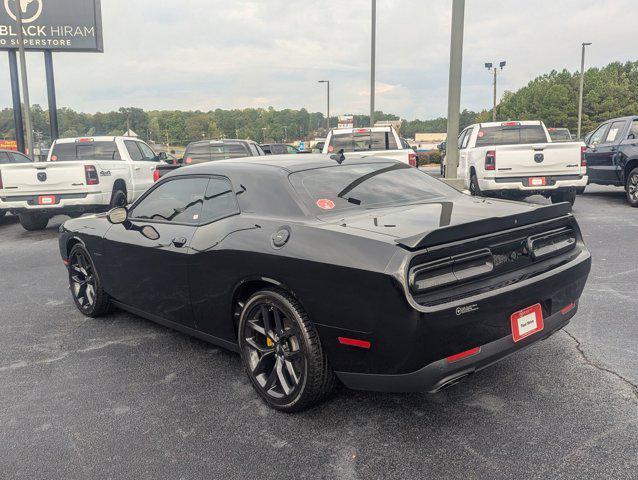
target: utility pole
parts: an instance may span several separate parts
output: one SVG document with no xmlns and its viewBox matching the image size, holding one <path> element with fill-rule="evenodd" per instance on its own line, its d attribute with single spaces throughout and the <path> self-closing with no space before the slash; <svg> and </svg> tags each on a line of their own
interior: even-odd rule
<svg viewBox="0 0 638 480">
<path fill-rule="evenodd" d="M 578 118 L 577 135 L 577 139 L 580 140 L 581 138 L 582 113 L 583 103 L 584 77 L 585 50 L 587 46 L 592 45 L 591 41 L 582 43 L 581 64 L 581 71 L 580 80 L 579 97 Z"/>
<path fill-rule="evenodd" d="M 327 136 L 330 130 L 330 81 L 328 80 L 321 80 L 317 82 L 320 83 L 325 83 L 327 86 L 327 119 L 326 121 L 327 125 L 327 129 L 326 134 Z"/>
<path fill-rule="evenodd" d="M 461 85 L 462 67 L 463 40 L 465 0 L 453 0 L 452 13 L 450 55 L 448 100 L 448 113 L 446 151 L 446 165 L 445 178 L 447 183 L 459 189 L 463 188 L 462 184 L 457 178 L 457 172 L 459 153 L 457 141 L 459 133 Z"/>
<path fill-rule="evenodd" d="M 489 71 L 493 70 L 493 110 L 492 119 L 495 123 L 496 119 L 497 95 L 497 67 L 491 63 L 485 63 L 485 68 Z M 506 66 L 506 61 L 502 61 L 498 64 L 501 70 Z"/>
<path fill-rule="evenodd" d="M 22 82 L 24 109 L 24 115 L 26 130 L 26 135 L 28 155 L 29 158 L 34 159 L 33 150 L 33 133 L 31 117 L 29 94 L 26 64 L 26 58 L 24 44 L 24 38 L 22 16 L 22 10 L 20 2 L 15 2 L 16 8 L 16 17 L 17 21 L 20 63 Z"/>
<path fill-rule="evenodd" d="M 371 29 L 371 72 L 370 95 L 370 127 L 374 127 L 375 99 L 375 80 L 376 58 L 376 0 L 372 0 Z"/>
</svg>

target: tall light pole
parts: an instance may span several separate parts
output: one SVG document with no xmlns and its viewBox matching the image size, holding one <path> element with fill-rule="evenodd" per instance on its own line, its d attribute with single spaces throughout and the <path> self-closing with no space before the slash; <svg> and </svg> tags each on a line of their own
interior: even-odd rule
<svg viewBox="0 0 638 480">
<path fill-rule="evenodd" d="M 583 102 L 584 78 L 584 72 L 585 52 L 586 46 L 593 44 L 590 42 L 583 42 L 582 45 L 580 78 L 579 99 L 578 116 L 577 135 L 577 139 L 580 140 L 581 138 L 582 112 Z"/>
<path fill-rule="evenodd" d="M 491 63 L 485 63 L 485 68 L 489 71 L 493 71 L 493 111 L 492 118 L 495 123 L 496 119 L 497 95 L 497 67 Z M 506 66 L 506 61 L 502 61 L 498 64 L 501 70 Z"/>
<path fill-rule="evenodd" d="M 15 1 L 18 36 L 18 47 L 19 51 L 23 96 L 25 125 L 26 129 L 26 135 L 28 154 L 29 158 L 34 159 L 33 150 L 33 135 L 29 96 L 25 53 L 23 27 L 21 2 Z"/>
<path fill-rule="evenodd" d="M 328 80 L 321 80 L 317 82 L 320 83 L 325 83 L 327 86 L 327 130 L 326 135 L 329 133 L 330 129 L 330 81 Z"/>
<path fill-rule="evenodd" d="M 465 0 L 453 0 L 452 9 L 451 39 L 450 50 L 449 84 L 448 95 L 448 115 L 446 149 L 446 164 L 445 177 L 447 182 L 451 185 L 457 188 L 462 188 L 461 182 L 457 178 L 457 172 L 459 153 L 457 141 L 459 133 L 462 62 Z"/>
<path fill-rule="evenodd" d="M 370 98 L 370 127 L 374 127 L 375 98 L 375 80 L 376 58 L 376 0 L 372 0 L 371 27 L 371 63 Z"/>
</svg>

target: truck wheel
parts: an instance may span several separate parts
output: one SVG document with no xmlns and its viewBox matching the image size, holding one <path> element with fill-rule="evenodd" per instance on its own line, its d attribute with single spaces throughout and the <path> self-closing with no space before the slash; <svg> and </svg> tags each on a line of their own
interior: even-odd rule
<svg viewBox="0 0 638 480">
<path fill-rule="evenodd" d="M 127 197 L 125 192 L 121 190 L 114 190 L 111 199 L 110 204 L 110 208 L 123 207 L 128 203 Z"/>
<path fill-rule="evenodd" d="M 30 231 L 34 231 L 41 230 L 45 229 L 48 223 L 49 219 L 47 215 L 35 213 L 23 213 L 19 215 L 19 219 L 20 223 L 25 230 Z"/>
<path fill-rule="evenodd" d="M 627 178 L 626 188 L 626 192 L 628 203 L 633 207 L 638 207 L 638 168 L 634 168 L 630 173 Z"/>
<path fill-rule="evenodd" d="M 576 190 L 576 194 L 578 195 L 582 195 L 585 191 L 586 187 L 578 187 Z"/>
<path fill-rule="evenodd" d="M 480 187 L 476 173 L 472 173 L 470 181 L 470 192 L 472 196 L 483 196 L 483 194 L 481 191 Z"/>
<path fill-rule="evenodd" d="M 565 202 L 569 202 L 573 206 L 575 202 L 576 196 L 576 190 L 570 191 L 561 191 L 553 193 L 550 198 L 553 204 Z"/>
</svg>

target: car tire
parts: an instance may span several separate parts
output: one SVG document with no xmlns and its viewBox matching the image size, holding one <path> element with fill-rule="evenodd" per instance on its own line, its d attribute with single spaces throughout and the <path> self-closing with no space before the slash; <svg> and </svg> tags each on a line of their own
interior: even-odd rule
<svg viewBox="0 0 638 480">
<path fill-rule="evenodd" d="M 30 231 L 37 231 L 42 230 L 46 228 L 50 218 L 46 215 L 35 213 L 20 213 L 19 216 L 19 220 L 21 225 L 25 230 Z"/>
<path fill-rule="evenodd" d="M 240 351 L 247 375 L 259 396 L 272 408 L 286 412 L 298 412 L 314 406 L 328 397 L 335 389 L 337 380 L 330 366 L 318 335 L 307 314 L 296 299 L 286 292 L 275 288 L 268 288 L 253 294 L 247 301 L 242 310 L 238 326 L 238 336 Z"/>
<path fill-rule="evenodd" d="M 68 257 L 69 263 L 68 267 L 69 283 L 70 290 L 75 304 L 79 311 L 86 316 L 94 318 L 101 316 L 109 312 L 111 307 L 109 296 L 105 293 L 102 287 L 100 278 L 93 261 L 89 253 L 84 246 L 80 244 L 76 244 L 71 250 Z"/>
<path fill-rule="evenodd" d="M 553 193 L 550 197 L 553 204 L 565 202 L 569 202 L 573 206 L 575 202 L 576 196 L 576 190 L 571 190 L 569 191 L 561 191 Z"/>
<path fill-rule="evenodd" d="M 483 194 L 480 188 L 476 174 L 477 173 L 473 173 L 471 174 L 470 183 L 470 192 L 472 196 L 483 196 Z"/>
<path fill-rule="evenodd" d="M 626 190 L 627 200 L 630 206 L 634 207 L 638 207 L 638 168 L 634 168 L 627 177 L 626 186 Z"/>
<path fill-rule="evenodd" d="M 127 205 L 128 201 L 126 193 L 122 190 L 117 189 L 113 191 L 111 199 L 109 206 L 111 210 L 112 209 L 118 207 L 123 207 Z"/>
<path fill-rule="evenodd" d="M 0 211 L 0 219 L 1 219 L 6 215 L 7 211 L 1 210 Z"/>
<path fill-rule="evenodd" d="M 587 187 L 578 187 L 576 190 L 576 194 L 578 195 L 582 195 L 585 192 L 586 188 Z"/>
</svg>

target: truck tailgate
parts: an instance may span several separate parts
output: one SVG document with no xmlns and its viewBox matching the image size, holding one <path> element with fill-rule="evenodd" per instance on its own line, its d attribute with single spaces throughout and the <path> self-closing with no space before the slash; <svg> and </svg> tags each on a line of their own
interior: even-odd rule
<svg viewBox="0 0 638 480">
<path fill-rule="evenodd" d="M 567 175 L 581 173 L 580 159 L 581 155 L 581 144 L 577 142 L 534 144 L 526 145 L 506 145 L 493 148 L 496 152 L 496 165 L 498 176 L 522 176 Z"/>
<path fill-rule="evenodd" d="M 81 192 L 86 190 L 86 181 L 84 164 L 80 162 L 35 162 L 37 163 L 1 165 L 0 170 L 3 182 L 3 195 L 8 196 L 56 193 L 60 194 L 67 193 Z"/>
<path fill-rule="evenodd" d="M 347 157 L 351 157 L 362 158 L 367 157 L 386 158 L 400 161 L 404 163 L 409 163 L 409 153 L 413 153 L 413 150 L 404 149 L 402 150 L 373 150 L 369 151 L 347 152 L 343 154 Z"/>
</svg>

